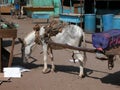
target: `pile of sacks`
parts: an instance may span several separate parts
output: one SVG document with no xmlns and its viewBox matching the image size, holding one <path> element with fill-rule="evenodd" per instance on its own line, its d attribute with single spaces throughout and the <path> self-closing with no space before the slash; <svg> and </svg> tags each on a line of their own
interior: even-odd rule
<svg viewBox="0 0 120 90">
<path fill-rule="evenodd" d="M 10 22 L 5 21 L 5 19 L 1 19 L 0 22 L 0 29 L 4 29 L 13 28 L 18 28 L 19 26 L 20 25 L 13 22 L 9 23 Z"/>
</svg>

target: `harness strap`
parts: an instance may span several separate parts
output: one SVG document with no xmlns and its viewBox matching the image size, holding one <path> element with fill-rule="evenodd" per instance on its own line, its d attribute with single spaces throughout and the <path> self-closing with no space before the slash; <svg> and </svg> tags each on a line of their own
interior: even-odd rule
<svg viewBox="0 0 120 90">
<path fill-rule="evenodd" d="M 62 32 L 63 29 L 67 24 L 59 22 L 55 20 L 53 20 L 50 24 L 45 26 L 44 28 L 46 29 L 45 32 L 46 36 L 48 36 L 49 37 L 54 36 L 59 33 Z"/>
<path fill-rule="evenodd" d="M 59 33 L 62 32 L 63 29 L 67 24 L 59 22 L 55 20 L 52 21 L 52 22 L 44 27 L 45 29 L 44 39 L 46 43 L 49 41 L 52 36 L 54 36 Z M 35 43 L 40 44 L 42 44 L 41 40 L 41 36 L 40 38 L 39 33 L 40 27 L 37 23 L 33 28 L 35 31 Z"/>
</svg>

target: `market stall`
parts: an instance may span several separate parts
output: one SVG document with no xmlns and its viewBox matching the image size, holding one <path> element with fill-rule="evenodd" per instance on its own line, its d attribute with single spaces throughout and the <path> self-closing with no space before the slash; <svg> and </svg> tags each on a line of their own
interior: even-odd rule
<svg viewBox="0 0 120 90">
<path fill-rule="evenodd" d="M 0 17 L 0 21 L 5 23 L 7 26 L 7 28 L 2 28 L 2 23 L 0 26 L 1 26 L 0 29 L 0 72 L 2 72 L 4 66 L 5 67 L 10 67 L 12 65 L 13 55 L 14 46 L 15 40 L 17 36 L 17 30 L 14 25 L 13 23 L 10 23 L 4 19 Z M 11 46 L 11 50 L 9 51 L 7 51 L 4 47 L 2 43 L 3 43 L 4 38 L 7 38 L 11 40 L 12 42 Z M 9 60 L 6 60 L 7 59 Z"/>
</svg>

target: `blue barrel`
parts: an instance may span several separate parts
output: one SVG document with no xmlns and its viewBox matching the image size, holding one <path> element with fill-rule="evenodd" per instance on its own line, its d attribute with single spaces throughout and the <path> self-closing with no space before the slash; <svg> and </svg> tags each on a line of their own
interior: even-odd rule
<svg viewBox="0 0 120 90">
<path fill-rule="evenodd" d="M 106 15 L 102 15 L 102 19 L 103 27 L 103 31 L 106 31 L 114 29 L 113 28 L 113 16 L 115 15 L 111 14 L 104 14 Z"/>
<path fill-rule="evenodd" d="M 94 14 L 85 14 L 84 21 L 84 28 L 85 32 L 90 33 L 95 33 L 96 27 L 96 15 Z"/>
<path fill-rule="evenodd" d="M 120 29 L 120 16 L 117 16 L 113 18 L 113 29 Z"/>
</svg>

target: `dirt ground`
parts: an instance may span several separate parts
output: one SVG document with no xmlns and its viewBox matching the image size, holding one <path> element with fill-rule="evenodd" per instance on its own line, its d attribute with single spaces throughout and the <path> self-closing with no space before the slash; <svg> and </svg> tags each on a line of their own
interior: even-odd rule
<svg viewBox="0 0 120 90">
<path fill-rule="evenodd" d="M 120 60 L 117 60 L 116 59 L 114 68 L 112 70 L 108 70 L 107 61 L 103 61 L 96 59 L 95 54 L 96 53 L 87 53 L 87 62 L 85 66 L 86 76 L 86 77 L 82 79 L 78 77 L 79 71 L 79 63 L 73 63 L 69 61 L 71 58 L 71 50 L 54 50 L 54 56 L 56 68 L 56 73 L 51 73 L 44 74 L 42 73 L 43 65 L 43 54 L 40 54 L 41 50 L 42 52 L 41 46 L 35 45 L 37 46 L 33 47 L 33 51 L 31 55 L 31 58 L 29 58 L 29 64 L 24 65 L 24 67 L 31 70 L 32 71 L 27 72 L 23 72 L 21 78 L 12 78 L 11 77 L 10 82 L 3 82 L 0 86 L 0 90 L 104 90 L 120 90 Z M 11 22 L 14 22 L 19 24 L 17 35 L 17 37 L 21 37 L 21 38 L 25 37 L 28 33 L 32 31 L 34 29 L 32 29 L 35 24 L 34 24 L 32 19 L 25 16 L 24 15 L 24 19 L 14 19 L 9 16 L 11 15 L 2 15 L 5 19 Z M 17 38 L 16 39 L 14 51 L 13 67 L 14 65 L 18 65 L 23 66 L 19 63 L 22 61 L 21 57 L 21 53 L 20 49 L 21 45 L 19 42 Z M 5 45 L 5 49 L 6 47 L 8 51 L 9 50 L 11 41 L 9 40 L 4 40 Z M 91 38 L 91 34 L 86 34 L 86 37 L 89 41 Z M 37 20 L 41 22 L 41 24 L 44 24 L 43 21 L 46 22 L 45 20 Z M 48 61 L 49 67 L 51 63 L 49 59 Z M 92 45 L 88 44 L 87 47 L 92 47 Z"/>
</svg>

